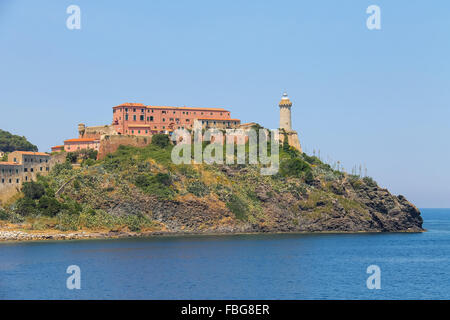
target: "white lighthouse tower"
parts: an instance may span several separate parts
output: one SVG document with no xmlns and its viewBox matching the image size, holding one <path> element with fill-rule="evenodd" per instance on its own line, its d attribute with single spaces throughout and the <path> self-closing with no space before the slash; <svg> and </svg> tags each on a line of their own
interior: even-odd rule
<svg viewBox="0 0 450 320">
<path fill-rule="evenodd" d="M 280 103 L 279 101 L 280 115 L 280 137 L 284 142 L 285 136 L 287 136 L 289 145 L 295 148 L 299 151 L 302 152 L 297 132 L 292 129 L 291 115 L 291 111 L 292 103 L 289 98 L 286 92 L 282 96 Z"/>
</svg>

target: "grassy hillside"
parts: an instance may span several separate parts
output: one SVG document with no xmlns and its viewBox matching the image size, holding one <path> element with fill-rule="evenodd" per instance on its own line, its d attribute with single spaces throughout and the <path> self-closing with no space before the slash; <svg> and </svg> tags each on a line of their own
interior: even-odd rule
<svg viewBox="0 0 450 320">
<path fill-rule="evenodd" d="M 121 146 L 118 150 L 101 161 L 84 160 L 80 168 L 74 169 L 69 162 L 55 167 L 48 177 L 39 177 L 37 182 L 25 184 L 22 197 L 0 212 L 0 219 L 22 224 L 24 228 L 32 229 L 161 231 L 166 232 L 235 232 L 300 231 L 421 231 L 421 219 L 419 211 L 402 197 L 393 196 L 386 190 L 378 187 L 372 179 L 349 175 L 335 170 L 315 157 L 302 154 L 285 144 L 280 147 L 280 171 L 274 176 L 261 176 L 258 165 L 174 165 L 171 160 L 172 146 L 165 137 L 157 137 L 150 146 L 139 148 Z"/>
</svg>

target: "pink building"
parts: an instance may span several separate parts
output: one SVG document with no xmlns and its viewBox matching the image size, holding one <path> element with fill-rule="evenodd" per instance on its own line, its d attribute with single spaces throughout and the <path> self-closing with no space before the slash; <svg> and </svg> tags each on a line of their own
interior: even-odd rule
<svg viewBox="0 0 450 320">
<path fill-rule="evenodd" d="M 100 140 L 96 139 L 83 138 L 79 138 L 77 139 L 73 139 L 65 140 L 64 143 L 64 151 L 69 152 L 73 152 L 86 149 L 93 149 L 98 151 L 99 150 Z"/>
<path fill-rule="evenodd" d="M 240 119 L 231 119 L 229 111 L 222 108 L 202 108 L 188 107 L 148 106 L 138 103 L 126 103 L 113 107 L 113 126 L 118 134 L 131 135 L 149 135 L 157 133 L 165 133 L 170 132 L 176 129 L 192 129 L 195 120 L 199 120 L 208 127 L 232 128 L 237 127 L 240 123 Z"/>
</svg>

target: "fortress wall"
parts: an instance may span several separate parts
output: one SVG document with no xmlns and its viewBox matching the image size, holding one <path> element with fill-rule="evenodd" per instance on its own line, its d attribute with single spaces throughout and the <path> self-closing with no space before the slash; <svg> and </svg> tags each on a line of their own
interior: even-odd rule
<svg viewBox="0 0 450 320">
<path fill-rule="evenodd" d="M 111 125 L 97 126 L 87 127 L 80 125 L 79 126 L 79 138 L 98 139 L 99 139 L 104 135 L 116 135 L 117 133 L 113 126 Z"/>
<path fill-rule="evenodd" d="M 137 147 L 144 147 L 151 143 L 151 136 L 142 137 L 138 136 L 120 135 L 104 135 L 100 140 L 100 144 L 98 156 L 98 160 L 105 158 L 107 154 L 112 153 L 116 151 L 120 145 L 132 146 Z"/>
<path fill-rule="evenodd" d="M 303 152 L 302 151 L 298 135 L 299 134 L 295 131 L 288 131 L 290 132 L 286 132 L 288 139 L 288 144 L 296 149 L 301 152 Z M 280 137 L 281 143 L 283 143 L 285 138 L 284 134 L 281 131 L 280 133 Z"/>
</svg>

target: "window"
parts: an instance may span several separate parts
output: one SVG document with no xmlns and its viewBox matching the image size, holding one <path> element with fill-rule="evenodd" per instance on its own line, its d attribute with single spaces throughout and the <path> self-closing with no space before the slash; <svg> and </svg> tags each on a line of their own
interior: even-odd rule
<svg viewBox="0 0 450 320">
<path fill-rule="evenodd" d="M 20 173 L 19 172 L 18 168 L 17 170 L 16 168 L 16 174 Z"/>
<path fill-rule="evenodd" d="M 138 130 L 138 134 L 140 134 L 140 130 Z"/>
<path fill-rule="evenodd" d="M 44 168 L 40 167 L 40 171 L 43 171 L 43 169 Z"/>
<path fill-rule="evenodd" d="M 213 115 L 212 111 L 210 114 L 211 115 Z"/>
<path fill-rule="evenodd" d="M 140 121 L 144 121 L 144 115 L 140 115 Z"/>
<path fill-rule="evenodd" d="M 165 118 L 162 118 L 162 121 L 165 122 Z"/>
<path fill-rule="evenodd" d="M 9 179 L 9 183 L 12 183 L 12 181 L 13 180 Z"/>
<path fill-rule="evenodd" d="M 150 121 L 153 121 L 154 120 L 153 116 L 150 116 Z"/>
<path fill-rule="evenodd" d="M 144 113 L 144 109 L 141 109 L 141 112 Z"/>
<path fill-rule="evenodd" d="M 46 167 L 46 171 L 49 171 L 49 167 Z"/>
<path fill-rule="evenodd" d="M 166 111 L 162 111 L 163 114 L 166 114 Z"/>
<path fill-rule="evenodd" d="M 145 133 L 148 134 L 148 130 L 145 130 Z"/>
<path fill-rule="evenodd" d="M 186 122 L 189 122 L 191 120 L 187 119 L 186 118 Z"/>
<path fill-rule="evenodd" d="M 16 159 L 15 157 L 13 162 L 17 162 L 17 157 Z"/>
<path fill-rule="evenodd" d="M 130 131 L 133 133 L 131 134 L 134 134 L 134 130 Z"/>
<path fill-rule="evenodd" d="M 16 179 L 16 183 L 19 184 L 19 179 Z"/>
<path fill-rule="evenodd" d="M 170 117 L 169 121 L 173 121 L 175 119 L 171 118 Z"/>
<path fill-rule="evenodd" d="M 30 172 L 34 172 L 34 168 L 30 168 Z"/>
<path fill-rule="evenodd" d="M 128 121 L 128 114 L 125 115 L 125 120 Z"/>
<path fill-rule="evenodd" d="M 136 121 L 136 115 L 133 115 L 133 121 Z"/>
<path fill-rule="evenodd" d="M 136 112 L 136 108 L 133 108 L 133 112 Z"/>
<path fill-rule="evenodd" d="M 28 168 L 24 168 L 24 172 L 28 172 Z"/>
<path fill-rule="evenodd" d="M 174 114 L 177 112 L 173 111 L 173 115 Z"/>
<path fill-rule="evenodd" d="M 2 179 L 2 183 L 4 183 L 4 179 Z"/>
</svg>

